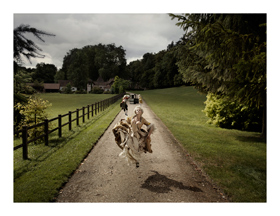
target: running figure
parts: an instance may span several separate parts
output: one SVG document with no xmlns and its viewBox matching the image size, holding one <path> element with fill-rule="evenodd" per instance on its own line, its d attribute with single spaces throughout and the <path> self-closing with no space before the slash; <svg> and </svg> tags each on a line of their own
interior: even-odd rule
<svg viewBox="0 0 280 216">
<path fill-rule="evenodd" d="M 139 167 L 139 161 L 141 153 L 146 152 L 152 153 L 151 144 L 151 135 L 155 129 L 154 125 L 147 121 L 142 115 L 144 111 L 140 106 L 136 106 L 134 110 L 135 115 L 132 118 L 127 116 L 126 120 L 122 120 L 118 123 L 117 123 L 113 129 L 113 133 L 115 137 L 116 144 L 123 150 L 118 156 L 125 158 L 129 164 L 136 164 L 136 167 Z M 142 129 L 143 124 L 147 126 L 146 130 Z"/>
<path fill-rule="evenodd" d="M 128 95 L 124 95 L 121 103 L 121 107 L 124 111 L 126 116 L 127 116 L 128 109 L 127 100 L 131 97 Z"/>
</svg>

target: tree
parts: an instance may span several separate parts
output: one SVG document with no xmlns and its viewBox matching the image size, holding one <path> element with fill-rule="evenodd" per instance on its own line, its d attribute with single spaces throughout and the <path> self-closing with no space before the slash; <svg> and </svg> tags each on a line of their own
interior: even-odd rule
<svg viewBox="0 0 280 216">
<path fill-rule="evenodd" d="M 27 93 L 24 91 L 28 88 L 26 84 L 27 83 L 31 83 L 32 81 L 32 72 L 30 73 L 24 68 L 23 67 L 19 67 L 15 61 L 14 63 L 14 67 L 17 67 L 17 73 L 14 74 L 14 93 Z"/>
<path fill-rule="evenodd" d="M 55 76 L 57 72 L 57 69 L 55 65 L 51 64 L 40 63 L 36 65 L 36 70 L 32 77 L 34 82 L 34 80 L 36 80 L 40 82 L 49 83 L 54 83 L 55 79 Z"/>
<path fill-rule="evenodd" d="M 70 65 L 68 71 L 70 80 L 74 81 L 73 82 L 73 85 L 79 90 L 87 89 L 86 88 L 86 87 L 88 80 L 88 76 L 89 78 L 86 68 L 86 62 L 85 53 L 81 51 L 83 50 L 78 50 L 75 54 L 74 53 L 73 60 Z"/>
<path fill-rule="evenodd" d="M 114 80 L 114 82 L 112 86 L 113 92 L 116 93 L 124 93 L 126 90 L 130 85 L 130 81 L 126 80 L 123 79 L 118 77 L 117 75 Z"/>
<path fill-rule="evenodd" d="M 42 36 L 54 36 L 56 35 L 52 34 L 33 28 L 28 25 L 20 25 L 20 26 L 14 29 L 14 59 L 19 63 L 23 62 L 22 61 L 22 55 L 28 59 L 31 64 L 31 58 L 42 58 L 46 57 L 39 52 L 43 50 L 38 46 L 31 40 L 25 37 L 24 33 L 29 33 L 33 34 L 36 38 L 43 42 L 45 42 L 42 38 Z"/>
<path fill-rule="evenodd" d="M 122 46 L 118 47 L 115 46 L 115 44 L 107 44 L 109 45 L 98 44 L 95 48 L 96 55 L 95 56 L 95 63 L 97 66 L 99 74 L 105 82 L 106 81 L 113 77 L 118 76 L 124 79 L 126 63 L 125 55 L 125 51 Z"/>
<path fill-rule="evenodd" d="M 150 53 L 146 53 L 143 55 L 143 59 L 141 61 L 142 65 L 142 69 L 143 71 L 141 75 L 140 73 L 140 85 L 145 88 L 150 88 L 150 89 L 154 88 L 153 77 L 154 79 L 154 68 L 156 63 L 155 56 L 154 54 Z"/>
<path fill-rule="evenodd" d="M 74 74 L 76 74 L 75 78 L 77 83 L 78 74 L 77 76 L 78 70 L 84 75 L 81 75 L 82 79 L 87 78 L 85 79 L 97 80 L 99 76 L 105 81 L 116 76 L 124 78 L 125 74 L 126 61 L 125 56 L 125 51 L 121 46 L 116 48 L 115 44 L 109 44 L 107 45 L 100 44 L 96 45 L 88 45 L 80 49 L 75 48 L 69 51 L 64 58 L 63 63 L 62 70 L 64 73 L 64 79 L 72 79 Z"/>
<path fill-rule="evenodd" d="M 18 103 L 15 105 L 15 109 L 19 111 L 19 112 L 23 117 L 19 123 L 17 130 L 21 130 L 23 126 L 31 126 L 42 122 L 49 116 L 46 112 L 47 107 L 51 106 L 53 104 L 51 104 L 46 100 L 42 100 L 41 98 L 33 97 L 29 97 L 28 102 L 29 103 L 25 104 Z M 28 130 L 28 134 L 30 138 L 31 139 L 32 139 L 45 133 L 43 125 L 42 127 L 38 127 L 34 128 Z"/>
<path fill-rule="evenodd" d="M 40 54 L 39 51 L 42 51 L 33 41 L 25 37 L 25 33 L 30 33 L 40 40 L 44 42 L 41 36 L 47 35 L 48 36 L 55 36 L 55 35 L 44 32 L 35 28 L 32 28 L 28 25 L 21 25 L 14 29 L 14 51 L 13 55 L 14 59 L 14 123 L 15 127 L 21 120 L 24 116 L 15 108 L 15 105 L 19 103 L 26 104 L 28 99 L 22 94 L 22 87 L 27 87 L 23 83 L 30 81 L 30 76 L 32 75 L 31 71 L 24 70 L 18 65 L 22 63 L 22 56 L 25 56 L 31 63 L 31 58 L 39 57 L 40 58 L 44 58 L 44 55 Z M 30 74 L 27 75 L 26 71 Z"/>
<path fill-rule="evenodd" d="M 265 121 L 266 115 L 266 14 L 188 14 L 178 15 L 170 14 L 172 19 L 177 18 L 179 22 L 176 24 L 186 31 L 185 35 L 186 41 L 185 45 L 181 46 L 181 56 L 178 64 L 179 70 L 186 81 L 190 81 L 202 91 L 228 96 L 230 100 L 235 101 L 250 106 L 254 106 L 263 110 L 263 128 L 262 133 L 265 137 L 266 127 Z"/>
<path fill-rule="evenodd" d="M 64 80 L 68 80 L 68 74 L 69 68 L 71 64 L 74 60 L 76 52 L 78 52 L 79 49 L 75 48 L 73 49 L 68 52 L 67 53 L 64 57 L 63 62 L 62 68 L 61 70 L 64 74 Z"/>
<path fill-rule="evenodd" d="M 58 80 L 64 80 L 64 71 L 60 70 L 58 70 L 55 75 L 54 78 L 54 82 L 57 83 L 58 83 Z"/>
</svg>

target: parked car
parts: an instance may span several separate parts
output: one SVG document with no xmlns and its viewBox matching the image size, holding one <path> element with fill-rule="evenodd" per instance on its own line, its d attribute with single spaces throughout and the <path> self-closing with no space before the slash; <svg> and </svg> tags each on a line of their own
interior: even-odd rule
<svg viewBox="0 0 280 216">
<path fill-rule="evenodd" d="M 139 99 L 137 94 L 130 94 L 130 96 L 129 103 L 132 104 L 138 104 L 139 103 Z"/>
</svg>

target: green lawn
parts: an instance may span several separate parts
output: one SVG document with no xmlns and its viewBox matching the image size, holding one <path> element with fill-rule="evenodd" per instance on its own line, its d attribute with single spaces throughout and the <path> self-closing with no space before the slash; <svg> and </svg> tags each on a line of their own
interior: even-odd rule
<svg viewBox="0 0 280 216">
<path fill-rule="evenodd" d="M 67 113 L 70 111 L 74 111 L 78 108 L 82 108 L 84 106 L 90 105 L 108 98 L 115 96 L 115 94 L 70 94 L 50 93 L 46 93 L 42 94 L 38 94 L 38 97 L 43 98 L 41 99 L 47 100 L 53 105 L 47 109 L 48 115 L 49 113 L 49 118 L 53 118 L 56 117 L 60 114 L 62 115 Z"/>
<path fill-rule="evenodd" d="M 66 114 L 70 111 L 74 111 L 78 108 L 79 109 L 95 103 L 111 97 L 115 96 L 115 94 L 70 94 L 50 93 L 43 93 L 39 94 L 36 94 L 36 97 L 39 97 L 50 102 L 51 106 L 47 108 L 48 119 L 50 119 Z M 73 133 L 68 130 L 68 126 L 64 126 L 62 130 L 62 137 L 68 136 Z M 58 133 L 57 131 L 50 134 L 51 142 L 54 142 L 57 137 L 58 139 Z M 56 121 L 51 122 L 49 126 L 50 128 L 54 128 L 58 126 L 58 120 L 54 120 Z M 20 145 L 22 143 L 21 139 L 14 139 L 14 146 Z M 62 117 L 62 124 L 68 122 L 68 116 Z M 72 119 L 76 119 L 76 113 L 72 113 Z M 75 122 L 72 122 L 73 127 L 77 126 Z M 82 111 L 80 110 L 78 115 L 82 115 Z M 82 122 L 82 118 L 80 118 L 78 122 Z M 87 113 L 87 109 L 85 109 L 85 113 Z M 87 116 L 84 117 L 87 119 Z"/>
<path fill-rule="evenodd" d="M 179 87 L 174 88 L 144 91 L 139 92 L 147 103 L 156 114 L 164 123 L 190 154 L 201 166 L 204 170 L 225 192 L 234 202 L 266 202 L 266 141 L 260 138 L 260 133 L 248 132 L 234 130 L 222 129 L 206 123 L 208 119 L 202 111 L 204 108 L 204 101 L 206 101 L 206 96 L 197 92 L 193 87 Z"/>
<path fill-rule="evenodd" d="M 118 113 L 120 110 L 118 101 L 102 112 L 86 121 L 78 126 L 77 127 L 73 121 L 73 126 L 72 131 L 68 131 L 68 127 L 66 125 L 62 133 L 62 138 L 58 138 L 56 131 L 50 137 L 50 142 L 48 146 L 46 146 L 42 143 L 35 144 L 31 142 L 28 146 L 28 160 L 22 160 L 22 149 L 14 150 L 14 202 L 50 202 L 58 193 L 59 189 L 68 179 L 71 174 L 79 165 Z M 52 111 L 48 110 L 54 118 L 60 113 L 62 114 L 67 113 L 68 107 L 75 107 L 70 111 L 115 95 L 71 95 L 73 98 L 73 102 L 69 96 L 70 95 L 51 94 L 43 94 L 42 98 L 47 99 L 53 104 Z M 15 142 L 21 142 L 18 138 Z M 65 107 L 64 111 L 61 107 Z M 79 102 L 80 98 L 81 104 Z"/>
<path fill-rule="evenodd" d="M 201 166 L 207 173 L 225 192 L 234 202 L 266 202 L 266 141 L 259 138 L 260 133 L 245 132 L 234 130 L 221 129 L 206 123 L 208 119 L 203 112 L 206 96 L 198 93 L 191 86 L 138 92 L 182 144 L 190 154 Z M 69 131 L 66 126 L 62 133 L 62 138 L 58 138 L 55 132 L 48 147 L 41 144 L 30 144 L 28 153 L 30 160 L 21 159 L 21 149 L 14 151 L 14 202 L 49 202 L 56 196 L 60 187 L 77 167 L 112 120 L 120 110 L 118 101 L 116 103 L 102 113 L 89 120 L 77 127 L 73 127 L 73 131 Z M 41 94 L 42 98 L 50 101 L 54 105 L 48 110 L 51 118 L 101 100 L 112 95 L 72 95 L 50 94 Z"/>
</svg>

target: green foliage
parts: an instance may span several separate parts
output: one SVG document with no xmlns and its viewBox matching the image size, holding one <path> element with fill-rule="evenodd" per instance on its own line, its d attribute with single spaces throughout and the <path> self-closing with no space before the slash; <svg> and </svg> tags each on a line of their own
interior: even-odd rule
<svg viewBox="0 0 280 216">
<path fill-rule="evenodd" d="M 25 104 L 17 103 L 15 107 L 23 117 L 23 118 L 20 122 L 17 129 L 21 130 L 23 126 L 30 126 L 43 122 L 48 116 L 46 112 L 46 109 L 51 105 L 49 102 L 37 97 L 29 97 L 27 104 Z M 32 139 L 44 133 L 44 127 L 42 126 L 40 127 L 33 128 L 28 130 L 28 136 Z"/>
<path fill-rule="evenodd" d="M 58 70 L 55 75 L 54 78 L 55 83 L 58 83 L 58 80 L 68 80 L 66 79 L 65 79 L 65 75 L 64 71 L 60 70 Z"/>
<path fill-rule="evenodd" d="M 30 59 L 33 58 L 44 58 L 44 55 L 43 55 L 38 52 L 43 50 L 37 46 L 32 40 L 26 38 L 25 35 L 26 33 L 30 33 L 38 39 L 43 42 L 45 42 L 42 38 L 42 36 L 54 36 L 56 35 L 52 34 L 33 28 L 28 25 L 20 25 L 20 26 L 14 29 L 14 55 L 13 53 L 14 60 L 21 64 L 22 60 L 22 55 L 28 59 L 31 63 Z"/>
<path fill-rule="evenodd" d="M 182 85 L 184 84 L 183 79 L 182 81 L 183 76 L 179 72 L 177 64 L 181 53 L 180 53 L 178 48 L 181 46 L 182 41 L 181 40 L 174 44 L 173 41 L 168 45 L 166 50 L 159 51 L 158 53 L 148 53 L 144 54 L 142 60 L 137 60 L 132 62 L 127 66 L 127 70 L 130 78 L 132 82 L 132 88 L 138 89 L 143 88 L 153 89 L 158 88 L 164 88 Z"/>
<path fill-rule="evenodd" d="M 82 89 L 75 91 L 75 94 L 87 94 L 86 90 Z"/>
<path fill-rule="evenodd" d="M 114 80 L 114 84 L 112 86 L 113 92 L 119 94 L 117 93 L 122 93 L 126 92 L 126 91 L 130 85 L 130 81 L 129 80 L 125 80 L 116 76 Z"/>
<path fill-rule="evenodd" d="M 62 68 L 64 75 L 64 79 L 75 80 L 75 87 L 81 88 L 83 83 L 88 81 L 88 79 L 97 80 L 99 76 L 105 81 L 106 81 L 113 77 L 118 76 L 123 78 L 126 76 L 125 69 L 126 66 L 125 51 L 122 46 L 118 47 L 113 44 L 103 45 L 102 43 L 97 45 L 89 45 L 84 47 L 80 49 L 75 48 L 69 51 L 64 58 Z M 78 81 L 81 80 L 81 83 Z"/>
<path fill-rule="evenodd" d="M 102 88 L 98 87 L 94 87 L 90 92 L 90 93 L 97 94 L 103 94 L 104 92 L 104 90 Z"/>
<path fill-rule="evenodd" d="M 19 69 L 14 75 L 14 92 L 17 93 L 33 94 L 36 91 L 30 86 L 26 85 L 26 83 L 31 82 L 32 78 L 32 73 L 30 73 L 23 69 Z"/>
<path fill-rule="evenodd" d="M 122 84 L 119 88 L 119 92 L 117 93 L 124 93 L 125 92 L 123 87 Z"/>
<path fill-rule="evenodd" d="M 72 87 L 70 83 L 68 83 L 64 89 L 63 88 L 62 93 L 68 94 L 72 94 L 73 92 L 72 91 Z"/>
<path fill-rule="evenodd" d="M 44 81 L 40 82 L 36 80 L 34 80 L 33 85 L 33 87 L 36 91 L 43 92 L 44 86 L 44 82 L 42 82 Z"/>
<path fill-rule="evenodd" d="M 67 182 L 69 178 L 88 154 L 91 150 L 102 134 L 110 124 L 119 111 L 118 102 L 117 102 L 86 123 L 74 128 L 71 132 L 68 132 L 65 138 L 58 140 L 56 144 L 47 146 L 43 145 L 35 145 L 29 146 L 29 151 L 32 149 L 33 154 L 30 153 L 31 160 L 22 160 L 22 154 L 20 150 L 21 149 L 14 151 L 14 202 L 52 202 L 58 194 L 61 187 Z M 58 97 L 57 99 L 61 101 L 62 94 L 46 94 L 43 96 L 50 97 L 53 95 Z M 96 95 L 96 100 L 99 101 L 105 95 Z M 88 102 L 93 96 L 83 95 L 82 98 L 87 98 Z M 77 95 L 63 95 L 63 97 L 75 98 Z M 63 109 L 68 110 L 69 103 L 75 101 L 73 99 L 68 101 L 67 106 Z M 57 107 L 54 107 L 60 109 L 59 104 L 63 106 L 66 104 L 60 102 Z M 75 99 L 81 99 L 80 95 Z M 82 105 L 80 100 L 78 104 Z M 77 104 L 75 106 L 77 109 Z"/>
<path fill-rule="evenodd" d="M 261 112 L 255 107 L 250 107 L 239 103 L 235 101 L 231 101 L 229 97 L 223 96 L 218 96 L 212 93 L 207 93 L 207 99 L 205 103 L 206 105 L 203 111 L 210 120 L 207 122 L 224 128 L 237 129 L 253 131 L 261 132 Z"/>
<path fill-rule="evenodd" d="M 180 57 L 177 64 L 184 80 L 190 82 L 202 91 L 225 95 L 231 99 L 250 107 L 254 107 L 265 110 L 266 104 L 266 14 L 191 14 L 175 15 L 171 14 L 172 19 L 176 18 L 179 22 L 176 24 L 186 31 L 185 35 L 184 42 L 179 48 Z M 265 119 L 263 119 L 263 136 L 266 130 Z M 266 114 L 261 115 L 265 118 Z"/>
<path fill-rule="evenodd" d="M 74 52 L 74 55 L 68 70 L 68 76 L 71 81 L 73 81 L 73 85 L 79 90 L 81 90 L 85 89 L 88 81 L 88 72 L 86 69 L 86 57 L 84 52 L 81 51 L 83 50 L 76 50 L 78 51 Z"/>
<path fill-rule="evenodd" d="M 40 63 L 36 65 L 36 69 L 32 76 L 33 80 L 36 80 L 40 82 L 49 83 L 54 83 L 55 79 L 55 76 L 57 72 L 57 69 L 55 65 L 51 64 Z"/>
</svg>

